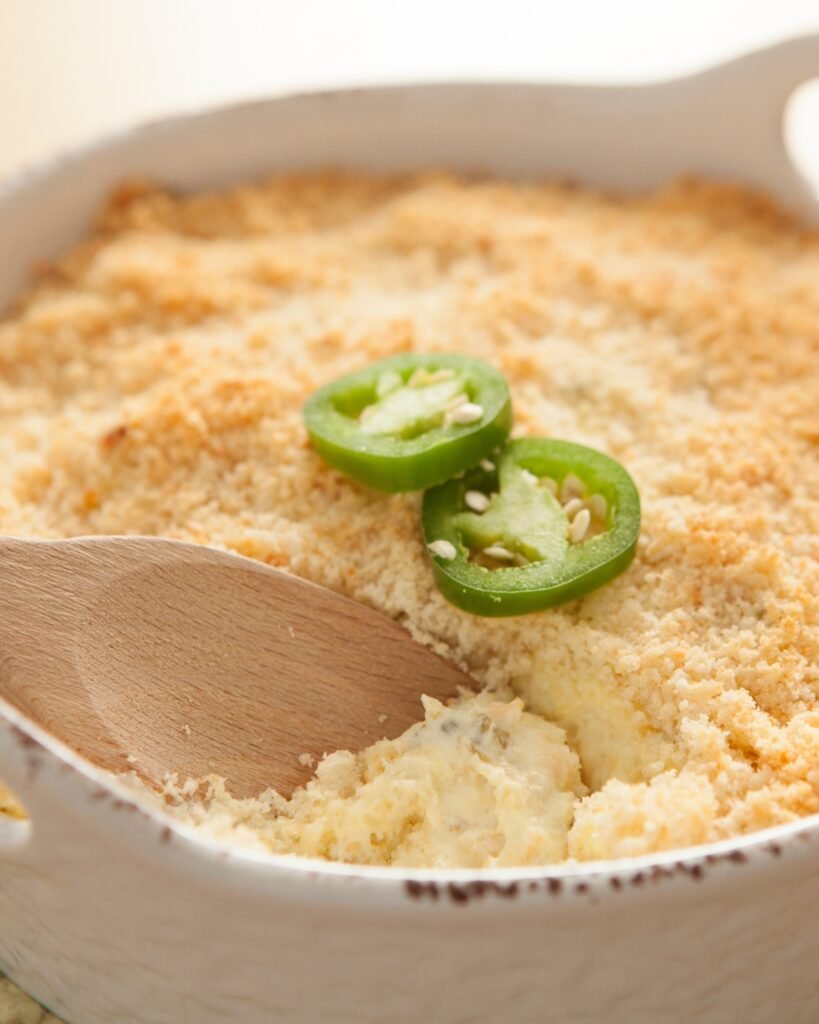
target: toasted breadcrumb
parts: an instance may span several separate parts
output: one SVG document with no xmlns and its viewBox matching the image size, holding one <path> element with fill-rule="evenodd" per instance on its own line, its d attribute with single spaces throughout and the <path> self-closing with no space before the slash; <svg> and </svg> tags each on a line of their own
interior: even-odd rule
<svg viewBox="0 0 819 1024">
<path fill-rule="evenodd" d="M 494 703 L 490 721 L 511 715 L 510 736 L 546 729 L 542 745 L 523 742 L 514 765 L 501 745 L 479 753 L 442 749 L 429 723 L 447 710 L 428 706 L 425 726 L 360 754 L 334 753 L 321 764 L 315 781 L 288 803 L 269 795 L 241 809 L 212 779 L 208 800 L 188 800 L 184 813 L 215 832 L 272 849 L 372 863 L 466 866 L 612 857 L 669 849 L 743 833 L 819 811 L 819 428 L 819 238 L 755 195 L 715 183 L 679 182 L 644 198 L 619 200 L 563 186 L 476 181 L 434 174 L 398 179 L 326 174 L 282 177 L 223 193 L 178 197 L 148 186 L 129 189 L 103 213 L 97 233 L 32 286 L 0 329 L 0 533 L 45 537 L 98 533 L 157 534 L 221 546 L 287 569 L 401 618 L 418 639 L 463 662 L 488 688 L 519 693 L 527 709 L 487 694 L 460 715 L 475 716 L 483 699 Z M 300 407 L 315 387 L 373 360 L 413 349 L 459 351 L 492 361 L 511 381 L 519 434 L 559 436 L 601 449 L 626 464 L 642 492 L 643 528 L 636 560 L 625 574 L 581 601 L 521 619 L 481 620 L 451 607 L 436 591 L 418 525 L 418 496 L 372 494 L 325 466 L 307 444 Z M 441 786 L 459 763 L 461 816 Z"/>
<path fill-rule="evenodd" d="M 0 815 L 4 815 L 8 817 L 23 819 L 27 817 L 25 810 L 9 789 L 0 782 Z"/>
<path fill-rule="evenodd" d="M 60 1024 L 58 1018 L 49 1013 L 26 995 L 8 979 L 0 975 L 0 1024 Z"/>
</svg>

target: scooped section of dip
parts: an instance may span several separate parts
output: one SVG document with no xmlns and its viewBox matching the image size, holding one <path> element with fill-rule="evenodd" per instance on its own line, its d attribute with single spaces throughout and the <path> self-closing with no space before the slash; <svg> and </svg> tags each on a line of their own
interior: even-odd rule
<svg viewBox="0 0 819 1024">
<path fill-rule="evenodd" d="M 492 747 L 487 762 L 451 741 L 410 750 L 408 737 L 353 757 L 330 752 L 326 778 L 285 806 L 267 796 L 242 821 L 253 843 L 275 832 L 286 848 L 382 863 L 417 855 L 473 866 L 478 855 L 528 863 L 646 853 L 737 835 L 819 811 L 819 366 L 819 239 L 756 196 L 725 186 L 684 182 L 645 197 L 618 200 L 563 186 L 469 180 L 435 175 L 395 178 L 296 175 L 216 194 L 178 197 L 156 188 L 122 188 L 103 214 L 98 231 L 34 284 L 0 327 L 0 532 L 33 537 L 123 533 L 157 534 L 221 546 L 299 574 L 386 612 L 494 691 L 519 695 L 526 711 L 508 711 L 508 749 Z M 432 579 L 417 494 L 376 494 L 329 467 L 310 446 L 301 409 L 322 384 L 403 353 L 456 352 L 494 365 L 510 383 L 517 437 L 566 438 L 610 455 L 631 473 L 641 496 L 642 522 L 635 557 L 627 571 L 578 600 L 518 618 L 481 619 L 446 602 Z M 585 790 L 566 772 L 529 769 L 531 720 L 563 730 L 556 749 L 576 755 Z M 391 837 L 368 844 L 332 824 L 333 807 L 360 824 L 380 798 L 397 810 L 378 826 Z M 446 765 L 458 763 L 475 844 L 456 842 Z M 478 762 L 514 784 L 520 810 L 515 817 L 498 781 L 477 819 L 473 797 L 485 784 Z M 414 792 L 429 801 L 420 822 L 398 810 L 412 763 Z M 182 813 L 224 821 L 225 810 L 214 800 Z M 364 781 L 350 791 L 341 769 L 352 764 Z"/>
<path fill-rule="evenodd" d="M 212 776 L 200 790 L 198 802 L 188 801 L 191 791 L 173 780 L 166 793 L 181 820 L 203 828 L 213 837 L 262 849 L 364 864 L 423 867 L 484 867 L 556 862 L 565 858 L 576 798 L 585 794 L 576 754 L 567 747 L 563 730 L 525 711 L 519 699 L 503 700 L 486 693 L 465 697 L 446 707 L 432 697 L 423 699 L 424 719 L 394 741 L 383 741 L 358 754 L 345 751 L 332 753 L 319 764 L 315 779 L 286 802 L 272 792 L 257 800 L 232 800 L 222 780 Z"/>
</svg>

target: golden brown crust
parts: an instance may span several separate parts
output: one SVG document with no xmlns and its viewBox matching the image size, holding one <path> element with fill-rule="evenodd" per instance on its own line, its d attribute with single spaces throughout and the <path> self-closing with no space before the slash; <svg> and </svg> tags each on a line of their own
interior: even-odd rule
<svg viewBox="0 0 819 1024">
<path fill-rule="evenodd" d="M 30 536 L 143 531 L 220 544 L 335 587 L 407 621 L 418 636 L 462 657 L 487 683 L 512 683 L 534 709 L 558 721 L 578 750 L 593 795 L 579 802 L 568 849 L 577 858 L 645 851 L 730 835 L 819 811 L 819 297 L 819 239 L 757 196 L 723 185 L 683 181 L 642 199 L 619 200 L 565 187 L 468 181 L 443 175 L 382 179 L 328 175 L 286 177 L 222 194 L 177 198 L 145 185 L 119 191 L 101 219 L 99 232 L 35 284 L 0 331 L 0 531 Z M 299 408 L 316 385 L 370 360 L 414 348 L 464 351 L 493 360 L 511 379 L 519 433 L 546 433 L 592 444 L 623 460 L 637 480 L 644 502 L 644 530 L 634 567 L 611 585 L 571 606 L 519 620 L 482 623 L 448 606 L 433 589 L 417 526 L 418 497 L 369 495 L 324 466 L 307 446 Z"/>
</svg>

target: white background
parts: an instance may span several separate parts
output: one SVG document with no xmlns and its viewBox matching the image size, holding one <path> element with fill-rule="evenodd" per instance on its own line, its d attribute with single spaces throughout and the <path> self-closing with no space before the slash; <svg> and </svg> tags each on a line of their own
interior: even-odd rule
<svg viewBox="0 0 819 1024">
<path fill-rule="evenodd" d="M 167 112 L 295 88 L 422 78 L 494 77 L 605 80 L 644 79 L 678 73 L 800 31 L 819 31 L 819 0 L 433 0 L 0 0 L 0 174 L 106 130 Z M 803 164 L 819 188 L 819 85 L 804 91 L 792 133 Z"/>
</svg>

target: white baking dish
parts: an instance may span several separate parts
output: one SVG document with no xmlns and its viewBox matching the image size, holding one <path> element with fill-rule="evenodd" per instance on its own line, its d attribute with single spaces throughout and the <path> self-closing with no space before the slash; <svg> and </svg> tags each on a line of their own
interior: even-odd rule
<svg viewBox="0 0 819 1024">
<path fill-rule="evenodd" d="M 816 818 L 719 845 L 639 860 L 542 870 L 412 872 L 357 868 L 228 851 L 176 828 L 117 793 L 110 780 L 12 710 L 0 705 L 0 774 L 26 802 L 32 822 L 0 821 L 0 968 L 72 1024 L 335 1024 L 474 1024 L 491 1021 L 506 1024 L 695 1024 L 813 1024 L 819 1017 L 819 918 L 819 822 Z M 11 298 L 36 260 L 53 255 L 82 234 L 107 189 L 126 176 L 147 175 L 184 190 L 229 183 L 279 169 L 333 164 L 380 170 L 435 165 L 503 174 L 568 177 L 612 189 L 641 189 L 686 172 L 748 181 L 813 217 L 816 205 L 783 145 L 782 113 L 792 89 L 819 71 L 819 34 L 784 43 L 692 77 L 650 86 L 616 88 L 507 84 L 392 87 L 281 98 L 167 121 L 111 138 L 18 178 L 0 196 L 0 302 Z"/>
</svg>

